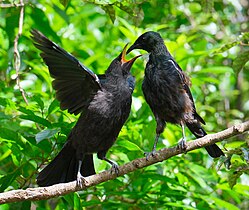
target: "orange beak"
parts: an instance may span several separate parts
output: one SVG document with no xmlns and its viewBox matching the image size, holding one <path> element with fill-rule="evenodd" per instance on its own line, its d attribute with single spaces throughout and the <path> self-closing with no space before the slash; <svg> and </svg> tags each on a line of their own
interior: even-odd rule
<svg viewBox="0 0 249 210">
<path fill-rule="evenodd" d="M 126 60 L 125 56 L 126 56 L 127 49 L 128 43 L 127 43 L 124 48 L 121 54 L 121 60 L 120 58 L 121 65 L 124 65 L 125 64 L 131 67 L 134 62 L 138 57 L 143 56 L 141 54 L 137 56 L 136 56 L 133 58 L 129 60 Z"/>
</svg>

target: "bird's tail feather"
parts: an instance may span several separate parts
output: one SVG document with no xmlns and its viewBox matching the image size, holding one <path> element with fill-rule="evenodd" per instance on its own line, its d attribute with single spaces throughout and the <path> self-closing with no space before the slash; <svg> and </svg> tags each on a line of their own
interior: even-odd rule
<svg viewBox="0 0 249 210">
<path fill-rule="evenodd" d="M 76 151 L 72 146 L 71 144 L 67 143 L 66 143 L 62 149 L 56 157 L 40 172 L 37 178 L 37 184 L 40 186 L 49 186 L 54 184 L 63 183 L 64 183 L 76 180 L 77 176 L 78 166 L 78 161 L 76 157 Z M 96 173 L 95 172 L 93 162 L 93 158 L 92 154 L 88 154 L 90 155 L 85 155 L 85 157 L 83 161 L 81 169 L 81 174 L 84 176 L 88 176 Z"/>
<path fill-rule="evenodd" d="M 206 135 L 207 135 L 207 134 L 204 129 L 203 129 L 199 123 L 186 123 L 186 124 L 190 131 L 194 134 L 196 138 L 200 138 Z M 224 154 L 220 148 L 215 144 L 211 144 L 213 145 L 206 146 L 205 148 L 210 156 L 213 158 L 218 158 L 216 157 L 224 156 Z"/>
<path fill-rule="evenodd" d="M 85 177 L 96 174 L 94 167 L 93 156 L 92 154 L 89 154 L 85 155 L 82 163 L 81 170 L 81 175 Z"/>
</svg>

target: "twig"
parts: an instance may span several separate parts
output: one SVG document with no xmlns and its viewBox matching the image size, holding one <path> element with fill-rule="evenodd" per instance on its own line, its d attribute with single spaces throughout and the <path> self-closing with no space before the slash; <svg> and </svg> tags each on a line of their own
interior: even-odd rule
<svg viewBox="0 0 249 210">
<path fill-rule="evenodd" d="M 5 8 L 18 7 L 24 7 L 24 3 L 20 1 L 20 3 L 18 4 L 12 3 L 14 4 L 0 4 L 0 8 Z"/>
<path fill-rule="evenodd" d="M 23 25 L 24 13 L 24 7 L 23 0 L 20 0 L 20 10 L 19 25 L 18 32 L 15 38 L 14 43 L 14 64 L 16 71 L 16 82 L 19 89 L 26 104 L 28 105 L 28 101 L 25 95 L 25 91 L 23 89 L 20 84 L 20 79 L 19 74 L 21 62 L 20 54 L 18 50 L 18 42 L 20 35 L 21 37 Z"/>
<path fill-rule="evenodd" d="M 40 200 L 47 199 L 55 197 L 77 191 L 82 190 L 109 180 L 115 179 L 116 175 L 110 173 L 110 170 L 97 174 L 85 178 L 87 182 L 85 186 L 81 188 L 76 187 L 76 181 L 71 182 L 67 183 L 58 184 L 51 186 L 47 187 L 29 188 L 25 190 L 14 190 L 6 192 L 0 194 L 0 204 L 5 203 L 28 200 Z M 233 126 L 223 131 L 213 134 L 208 135 L 193 141 L 187 143 L 186 152 L 210 145 L 236 135 L 241 134 L 249 130 L 249 121 Z M 136 170 L 168 159 L 181 153 L 177 146 L 172 148 L 165 148 L 160 150 L 156 153 L 155 157 L 151 157 L 147 162 L 146 158 L 139 158 L 132 161 L 124 165 L 119 167 L 119 176 L 132 172 Z"/>
</svg>

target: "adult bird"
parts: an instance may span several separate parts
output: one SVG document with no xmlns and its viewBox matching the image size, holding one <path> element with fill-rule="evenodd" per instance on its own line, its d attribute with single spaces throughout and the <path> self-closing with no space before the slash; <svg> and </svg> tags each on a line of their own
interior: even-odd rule
<svg viewBox="0 0 249 210">
<path fill-rule="evenodd" d="M 156 130 L 156 135 L 153 147 L 152 152 L 147 154 L 147 159 L 150 155 L 154 156 L 156 150 L 156 146 L 160 135 L 164 130 L 167 122 L 180 125 L 182 129 L 182 134 L 183 138 L 179 143 L 180 150 L 184 150 L 186 147 L 186 141 L 184 127 L 185 124 L 193 134 L 198 138 L 207 135 L 201 124 L 205 124 L 204 120 L 197 114 L 193 98 L 190 89 L 190 79 L 182 70 L 167 49 L 162 38 L 159 33 L 150 31 L 141 35 L 127 51 L 127 54 L 134 49 L 143 49 L 149 53 L 149 59 L 146 65 L 144 78 L 142 88 L 146 101 L 149 105 L 155 117 L 157 125 Z M 205 147 L 209 155 L 214 158 L 224 155 L 220 148 L 215 144 Z"/>
<path fill-rule="evenodd" d="M 56 97 L 60 102 L 60 106 L 62 110 L 67 109 L 70 114 L 81 114 L 76 124 L 70 133 L 65 144 L 59 153 L 39 174 L 37 178 L 37 182 L 39 186 L 48 186 L 59 183 L 63 183 L 75 180 L 78 186 L 82 186 L 86 181 L 83 177 L 95 174 L 93 160 L 93 153 L 97 153 L 98 158 L 106 161 L 112 165 L 112 171 L 118 173 L 118 165 L 105 157 L 108 150 L 114 143 L 121 129 L 128 117 L 130 112 L 132 100 L 132 94 L 135 83 L 135 78 L 131 75 L 130 70 L 134 62 L 139 56 L 137 56 L 130 60 L 125 60 L 126 50 L 126 45 L 121 54 L 113 60 L 104 75 L 99 76 L 95 74 L 70 54 L 36 30 L 32 30 L 31 33 L 34 44 L 38 49 L 42 51 L 41 56 L 48 67 L 51 77 L 54 78 L 52 85 L 56 92 Z"/>
</svg>

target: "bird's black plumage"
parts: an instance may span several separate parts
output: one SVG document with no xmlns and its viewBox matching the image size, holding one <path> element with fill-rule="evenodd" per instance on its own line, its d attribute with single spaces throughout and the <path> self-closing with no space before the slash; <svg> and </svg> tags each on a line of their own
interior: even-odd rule
<svg viewBox="0 0 249 210">
<path fill-rule="evenodd" d="M 167 49 L 162 38 L 159 33 L 150 31 L 141 35 L 127 51 L 127 54 L 134 49 L 143 49 L 150 53 L 148 61 L 145 70 L 145 75 L 142 88 L 145 98 L 151 109 L 155 117 L 157 124 L 156 133 L 156 137 L 152 153 L 152 155 L 155 151 L 157 142 L 160 135 L 163 131 L 167 122 L 181 125 L 183 133 L 183 140 L 179 146 L 184 149 L 185 145 L 185 138 L 184 125 L 186 125 L 194 135 L 198 138 L 205 136 L 206 134 L 200 123 L 205 124 L 204 120 L 197 114 L 193 98 L 190 89 L 190 81 L 187 75 L 182 70 Z M 205 147 L 211 157 L 218 157 L 224 154 L 216 144 Z"/>
<path fill-rule="evenodd" d="M 36 47 L 42 51 L 41 56 L 49 68 L 50 75 L 54 78 L 53 83 L 53 87 L 56 91 L 56 96 L 60 103 L 62 109 L 66 109 L 71 113 L 76 114 L 81 113 L 80 117 L 68 137 L 67 141 L 62 149 L 59 153 L 39 174 L 37 178 L 37 182 L 39 186 L 48 186 L 54 184 L 72 181 L 77 179 L 77 184 L 82 185 L 84 181 L 84 176 L 95 174 L 92 154 L 97 153 L 98 158 L 105 160 L 111 164 L 113 169 L 117 171 L 118 169 L 116 164 L 105 157 L 108 150 L 113 144 L 117 137 L 130 112 L 133 91 L 135 83 L 135 79 L 130 73 L 131 66 L 138 56 L 128 61 L 124 59 L 126 52 L 126 46 L 118 57 L 113 60 L 104 75 L 98 76 L 82 64 L 74 57 L 47 38 L 37 30 L 31 30 L 32 38 Z"/>
</svg>

